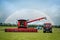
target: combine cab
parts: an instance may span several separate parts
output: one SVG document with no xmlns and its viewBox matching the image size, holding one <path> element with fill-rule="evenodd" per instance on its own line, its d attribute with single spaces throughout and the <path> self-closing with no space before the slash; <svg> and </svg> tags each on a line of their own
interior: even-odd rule
<svg viewBox="0 0 60 40">
<path fill-rule="evenodd" d="M 44 23 L 43 31 L 44 33 L 48 32 L 52 33 L 52 27 L 51 23 Z"/>
</svg>

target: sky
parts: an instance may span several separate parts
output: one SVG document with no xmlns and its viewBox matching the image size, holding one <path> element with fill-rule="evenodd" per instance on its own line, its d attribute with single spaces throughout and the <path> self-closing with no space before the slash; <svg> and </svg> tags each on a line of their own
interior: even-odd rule
<svg viewBox="0 0 60 40">
<path fill-rule="evenodd" d="M 34 19 L 45 16 L 46 17 L 48 18 L 48 22 L 50 22 L 55 25 L 60 25 L 60 21 L 59 23 L 60 19 L 60 0 L 0 0 L 0 22 L 5 23 L 3 22 L 8 23 L 16 23 L 16 20 L 24 18 L 25 19 L 29 19 L 30 20 Z M 37 24 L 47 22 L 43 20 L 41 21 L 40 21 L 32 23 L 33 25 L 34 23 Z"/>
</svg>

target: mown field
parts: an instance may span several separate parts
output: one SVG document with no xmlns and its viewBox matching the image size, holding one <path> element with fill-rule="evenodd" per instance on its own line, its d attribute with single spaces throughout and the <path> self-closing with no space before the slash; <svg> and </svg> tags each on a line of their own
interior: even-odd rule
<svg viewBox="0 0 60 40">
<path fill-rule="evenodd" d="M 53 33 L 43 33 L 43 30 L 39 30 L 37 33 L 27 32 L 5 32 L 4 29 L 7 28 L 11 28 L 11 27 L 1 27 L 0 25 L 0 40 L 60 40 L 60 28 L 53 28 Z M 12 27 L 12 29 L 13 28 L 15 27 Z"/>
</svg>

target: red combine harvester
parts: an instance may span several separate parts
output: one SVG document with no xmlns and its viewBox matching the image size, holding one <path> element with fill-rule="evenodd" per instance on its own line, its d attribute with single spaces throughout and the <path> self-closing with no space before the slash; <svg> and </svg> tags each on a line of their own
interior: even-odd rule
<svg viewBox="0 0 60 40">
<path fill-rule="evenodd" d="M 24 19 L 22 19 L 18 20 L 18 28 L 7 28 L 6 27 L 5 32 L 37 32 L 38 30 L 34 28 L 28 28 L 27 25 L 29 23 L 40 20 L 45 19 L 47 18 L 45 17 L 41 17 L 43 18 L 39 18 L 34 20 L 28 21 Z"/>
</svg>

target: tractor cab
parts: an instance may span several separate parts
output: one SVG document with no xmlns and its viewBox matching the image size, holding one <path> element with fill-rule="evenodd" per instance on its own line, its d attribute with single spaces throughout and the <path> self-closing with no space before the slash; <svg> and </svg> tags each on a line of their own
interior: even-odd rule
<svg viewBox="0 0 60 40">
<path fill-rule="evenodd" d="M 51 23 L 44 23 L 44 27 L 46 28 L 50 28 L 51 27 Z"/>
<path fill-rule="evenodd" d="M 44 34 L 45 32 L 49 32 L 52 33 L 52 27 L 51 23 L 44 23 L 43 30 Z"/>
</svg>

